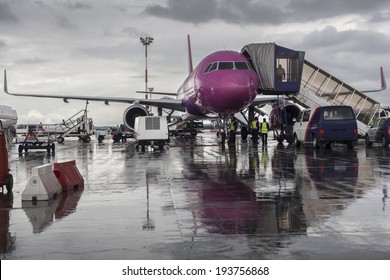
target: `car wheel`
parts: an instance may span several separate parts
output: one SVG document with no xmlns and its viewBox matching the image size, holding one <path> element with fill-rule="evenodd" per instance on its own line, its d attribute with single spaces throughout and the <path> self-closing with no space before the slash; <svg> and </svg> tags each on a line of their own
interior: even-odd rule
<svg viewBox="0 0 390 280">
<path fill-rule="evenodd" d="M 312 139 L 313 146 L 315 149 L 319 149 L 320 148 L 318 139 L 316 135 L 313 135 L 313 141 Z"/>
<path fill-rule="evenodd" d="M 300 147 L 301 143 L 298 139 L 296 134 L 294 138 L 294 143 L 296 147 Z"/>
<path fill-rule="evenodd" d="M 366 147 L 371 147 L 372 143 L 369 138 L 368 134 L 366 134 L 365 139 L 365 140 Z"/>
</svg>

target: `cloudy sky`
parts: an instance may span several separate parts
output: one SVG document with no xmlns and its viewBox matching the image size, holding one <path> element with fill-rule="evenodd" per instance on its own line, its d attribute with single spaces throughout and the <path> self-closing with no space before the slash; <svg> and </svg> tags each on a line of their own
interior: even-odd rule
<svg viewBox="0 0 390 280">
<path fill-rule="evenodd" d="M 190 33 L 194 65 L 209 53 L 222 49 L 239 50 L 246 44 L 257 42 L 274 42 L 285 47 L 306 51 L 306 59 L 350 85 L 362 90 L 379 88 L 379 67 L 383 65 L 386 77 L 390 77 L 390 0 L 280 0 L 276 1 L 260 0 L 89 0 L 0 0 L 0 69 L 7 69 L 9 90 L 14 92 L 106 96 L 144 97 L 134 92 L 145 88 L 144 77 L 145 60 L 143 47 L 139 40 L 140 36 L 151 36 L 155 39 L 148 50 L 149 87 L 153 87 L 155 91 L 175 92 L 187 75 L 186 35 Z M 56 99 L 27 98 L 8 96 L 1 91 L 0 104 L 10 106 L 17 110 L 20 124 L 36 122 L 57 123 L 84 108 L 83 101 L 72 101 L 68 104 Z M 92 101 L 89 106 L 89 114 L 97 125 L 116 125 L 122 122 L 122 115 L 127 106 L 123 104 L 112 104 L 108 106 Z M 390 105 L 390 89 L 369 96 Z"/>
</svg>

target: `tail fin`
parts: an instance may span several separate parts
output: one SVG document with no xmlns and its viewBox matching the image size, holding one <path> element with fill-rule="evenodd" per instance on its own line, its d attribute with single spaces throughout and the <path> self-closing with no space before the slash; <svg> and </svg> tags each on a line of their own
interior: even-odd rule
<svg viewBox="0 0 390 280">
<path fill-rule="evenodd" d="M 188 33 L 187 37 L 188 45 L 188 69 L 190 75 L 193 71 L 192 56 L 191 51 L 190 36 Z"/>
<path fill-rule="evenodd" d="M 384 74 L 383 67 L 380 67 L 380 72 L 381 84 L 381 88 L 379 89 L 373 90 L 369 90 L 361 91 L 362 93 L 366 93 L 379 92 L 385 90 L 387 87 L 387 85 Z"/>
</svg>

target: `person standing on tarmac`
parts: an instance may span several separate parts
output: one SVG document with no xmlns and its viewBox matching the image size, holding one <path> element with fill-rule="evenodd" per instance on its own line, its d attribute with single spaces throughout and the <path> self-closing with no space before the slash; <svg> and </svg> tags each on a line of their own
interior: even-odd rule
<svg viewBox="0 0 390 280">
<path fill-rule="evenodd" d="M 232 145 L 234 145 L 236 141 L 236 137 L 237 123 L 236 119 L 233 117 L 230 123 L 229 128 L 229 138 L 228 143 Z"/>
<path fill-rule="evenodd" d="M 262 143 L 263 145 L 267 145 L 267 141 L 269 129 L 269 125 L 265 118 L 263 118 L 263 122 L 262 122 L 260 127 L 261 131 Z"/>
<path fill-rule="evenodd" d="M 251 123 L 251 131 L 253 144 L 258 144 L 259 125 L 258 121 L 258 117 L 255 117 L 253 121 Z"/>
</svg>

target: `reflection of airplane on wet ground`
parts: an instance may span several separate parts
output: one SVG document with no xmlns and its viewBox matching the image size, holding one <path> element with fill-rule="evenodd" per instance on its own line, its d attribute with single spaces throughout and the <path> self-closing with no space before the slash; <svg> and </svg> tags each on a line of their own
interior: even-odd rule
<svg viewBox="0 0 390 280">
<path fill-rule="evenodd" d="M 17 96 L 53 98 L 59 98 L 67 102 L 71 99 L 93 101 L 103 101 L 107 106 L 110 102 L 131 103 L 124 113 L 123 118 L 124 123 L 128 129 L 133 130 L 135 117 L 150 114 L 145 106 L 159 107 L 159 114 L 162 114 L 162 109 L 171 110 L 170 115 L 175 111 L 184 111 L 183 120 L 190 119 L 217 117 L 222 121 L 220 127 L 226 126 L 226 120 L 235 114 L 247 108 L 252 108 L 249 117 L 250 121 L 254 115 L 253 106 L 270 103 L 276 99 L 275 95 L 271 96 L 258 96 L 258 93 L 273 94 L 295 93 L 299 91 L 299 85 L 304 53 L 299 51 L 295 51 L 273 44 L 251 44 L 244 47 L 242 53 L 234 51 L 217 51 L 205 57 L 196 68 L 192 70 L 192 59 L 190 53 L 190 44 L 188 36 L 190 74 L 176 93 L 153 92 L 153 94 L 174 95 L 175 99 L 166 97 L 159 99 L 122 98 L 110 97 L 102 97 L 71 95 L 55 95 L 12 93 L 8 91 L 6 72 L 4 70 L 4 91 L 9 94 Z M 281 81 L 277 80 L 275 65 L 282 62 L 287 67 L 285 80 Z"/>
</svg>

